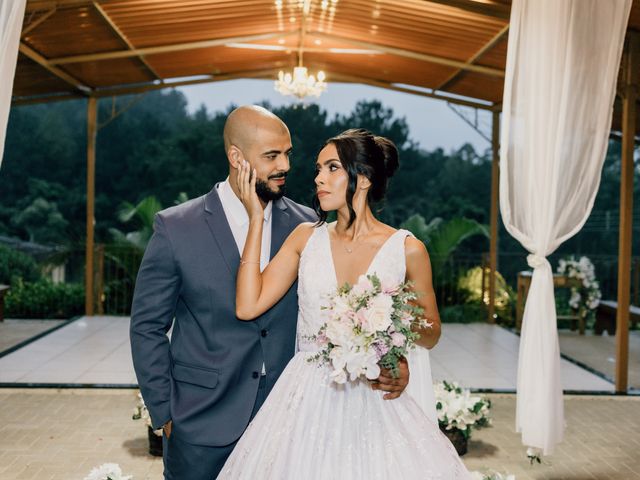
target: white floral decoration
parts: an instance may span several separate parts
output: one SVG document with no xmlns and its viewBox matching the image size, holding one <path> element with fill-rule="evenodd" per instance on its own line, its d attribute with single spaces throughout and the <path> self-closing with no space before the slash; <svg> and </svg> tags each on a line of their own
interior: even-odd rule
<svg viewBox="0 0 640 480">
<path fill-rule="evenodd" d="M 560 260 L 559 261 L 557 273 L 580 280 L 583 286 L 579 287 L 572 287 L 569 301 L 569 305 L 572 309 L 577 311 L 580 316 L 585 319 L 594 313 L 599 304 L 602 295 L 599 287 L 599 283 L 596 279 L 594 265 L 588 257 L 582 256 L 578 261 L 573 255 Z"/>
<path fill-rule="evenodd" d="M 470 472 L 472 480 L 516 480 L 515 475 L 511 474 L 502 473 L 490 470 L 485 471 L 474 471 Z"/>
<path fill-rule="evenodd" d="M 145 423 L 148 427 L 152 427 L 151 417 L 146 406 L 143 398 L 140 392 L 138 392 L 138 403 L 135 408 L 134 406 L 132 418 L 134 420 L 144 419 Z M 162 436 L 162 428 L 153 431 L 158 436 Z"/>
<path fill-rule="evenodd" d="M 472 427 L 475 428 L 491 425 L 491 420 L 489 416 L 491 404 L 487 398 L 471 394 L 470 390 L 461 386 L 456 382 L 443 381 L 434 384 L 434 389 L 439 425 L 447 430 L 458 429 L 468 438 L 471 432 Z"/>
<path fill-rule="evenodd" d="M 122 474 L 122 471 L 119 465 L 114 463 L 106 463 L 94 468 L 90 472 L 83 480 L 129 480 L 133 478 L 132 476 L 127 476 Z"/>
</svg>

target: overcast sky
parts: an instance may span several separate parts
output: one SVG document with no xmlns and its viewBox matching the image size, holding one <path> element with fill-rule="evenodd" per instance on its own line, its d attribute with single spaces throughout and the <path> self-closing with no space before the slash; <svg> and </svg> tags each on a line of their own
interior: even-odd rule
<svg viewBox="0 0 640 480">
<path fill-rule="evenodd" d="M 405 117 L 409 125 L 411 138 L 419 143 L 422 148 L 429 150 L 441 147 L 448 152 L 452 149 L 456 149 L 465 143 L 471 143 L 478 152 L 484 152 L 491 144 L 455 114 L 445 102 L 424 97 L 364 85 L 331 83 L 319 99 L 312 99 L 332 116 L 336 113 L 350 113 L 357 101 L 379 99 L 385 107 L 393 108 L 395 116 Z M 266 100 L 275 106 L 297 103 L 297 99 L 282 96 L 274 90 L 272 81 L 262 80 L 235 80 L 179 88 L 187 96 L 189 112 L 193 112 L 203 104 L 212 112 L 224 110 L 232 103 L 238 105 L 256 103 Z M 490 116 L 485 113 L 480 113 L 482 131 L 490 137 Z M 473 115 L 473 110 L 467 109 L 468 114 Z"/>
</svg>

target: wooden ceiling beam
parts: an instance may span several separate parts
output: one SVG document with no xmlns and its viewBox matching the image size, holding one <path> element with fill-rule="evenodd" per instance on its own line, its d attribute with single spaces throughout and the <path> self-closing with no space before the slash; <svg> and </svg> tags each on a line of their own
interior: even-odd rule
<svg viewBox="0 0 640 480">
<path fill-rule="evenodd" d="M 54 58 L 48 60 L 50 65 L 60 65 L 72 63 L 77 63 L 97 61 L 134 57 L 173 52 L 220 46 L 230 43 L 244 43 L 256 41 L 285 38 L 290 36 L 297 35 L 297 32 L 289 32 L 287 33 L 272 33 L 234 37 L 216 39 L 151 47 L 138 48 L 129 50 L 123 50 Z"/>
<path fill-rule="evenodd" d="M 357 46 L 360 48 L 375 50 L 380 52 L 427 62 L 456 68 L 462 70 L 469 71 L 497 77 L 505 77 L 504 70 L 491 67 L 469 64 L 468 63 L 447 58 L 391 47 L 376 43 L 365 42 L 325 33 L 313 32 L 313 36 L 335 40 Z"/>
<path fill-rule="evenodd" d="M 85 95 L 89 95 L 91 91 L 91 88 L 87 86 L 82 82 L 64 71 L 50 64 L 47 59 L 33 49 L 20 41 L 19 50 L 21 53 L 40 65 L 54 75 L 67 83 L 71 85 Z"/>
<path fill-rule="evenodd" d="M 125 43 L 130 50 L 135 50 L 135 47 L 129 40 L 126 36 L 114 22 L 103 8 L 99 4 L 98 2 L 94 0 L 93 3 L 94 8 L 96 9 L 102 18 L 109 26 L 114 33 L 119 37 L 121 41 Z M 161 77 L 154 69 L 146 60 L 144 56 L 140 55 L 139 54 L 138 58 L 155 79 L 161 79 Z"/>
<path fill-rule="evenodd" d="M 332 72 L 330 81 L 354 83 L 360 83 L 396 91 L 430 98 L 440 100 L 465 106 L 485 110 L 491 111 L 495 108 L 493 104 L 485 104 L 468 100 L 427 91 L 408 88 L 381 80 L 370 78 Z"/>
<path fill-rule="evenodd" d="M 467 65 L 471 65 L 477 60 L 494 47 L 496 46 L 499 41 L 501 41 L 509 29 L 509 24 L 508 24 L 499 32 L 486 44 L 467 61 Z M 459 69 L 456 71 L 435 88 L 435 90 L 441 90 L 445 89 L 449 86 L 454 83 L 457 78 L 465 69 Z"/>
<path fill-rule="evenodd" d="M 17 97 L 13 99 L 11 105 L 14 106 L 19 106 L 36 104 L 52 102 L 86 98 L 86 96 L 77 94 L 70 94 L 65 93 L 57 95 L 32 96 L 24 97 Z"/>
<path fill-rule="evenodd" d="M 510 6 L 494 2 L 490 3 L 480 2 L 472 0 L 428 0 L 428 2 L 458 8 L 465 11 L 499 19 L 509 21 L 510 17 Z"/>
<path fill-rule="evenodd" d="M 109 88 L 97 89 L 92 94 L 97 97 L 107 97 L 142 93 L 148 91 L 169 88 L 193 85 L 211 83 L 246 78 L 261 78 L 273 74 L 274 82 L 279 69 L 268 68 L 268 69 L 233 72 L 210 76 L 209 78 L 202 78 L 172 82 L 154 83 L 145 85 L 117 88 Z"/>
<path fill-rule="evenodd" d="M 58 10 L 56 8 L 52 8 L 32 22 L 25 26 L 23 28 L 21 32 L 21 38 L 23 38 L 30 32 L 49 18 Z"/>
<path fill-rule="evenodd" d="M 69 8 L 85 6 L 90 6 L 93 0 L 27 0 L 25 11 L 28 12 L 32 12 L 36 11 L 49 10 L 59 8 Z"/>
</svg>

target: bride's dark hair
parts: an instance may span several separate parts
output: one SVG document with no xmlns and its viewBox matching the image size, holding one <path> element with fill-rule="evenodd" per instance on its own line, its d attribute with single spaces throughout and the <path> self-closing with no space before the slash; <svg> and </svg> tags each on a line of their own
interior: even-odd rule
<svg viewBox="0 0 640 480">
<path fill-rule="evenodd" d="M 363 175 L 372 183 L 366 198 L 369 204 L 380 202 L 384 199 L 386 192 L 389 178 L 393 176 L 399 165 L 399 157 L 397 148 L 393 142 L 387 138 L 375 135 L 364 129 L 349 129 L 327 140 L 322 148 L 332 143 L 336 148 L 339 159 L 348 174 L 348 182 L 346 198 L 350 215 L 348 227 L 352 225 L 356 218 L 356 214 L 352 206 L 353 197 L 356 190 L 358 174 Z M 318 216 L 320 225 L 326 221 L 328 213 L 321 209 L 317 196 L 313 196 L 312 205 Z"/>
</svg>

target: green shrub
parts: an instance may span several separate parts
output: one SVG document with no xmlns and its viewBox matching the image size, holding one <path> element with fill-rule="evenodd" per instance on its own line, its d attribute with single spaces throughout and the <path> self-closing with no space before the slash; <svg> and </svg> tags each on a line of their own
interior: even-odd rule
<svg viewBox="0 0 640 480">
<path fill-rule="evenodd" d="M 6 317 L 25 318 L 69 318 L 84 313 L 84 288 L 81 284 L 69 283 L 62 283 L 56 284 L 44 278 L 34 282 L 26 282 L 16 278 L 5 298 L 5 313 Z"/>
<path fill-rule="evenodd" d="M 29 256 L 16 250 L 0 245 L 0 284 L 13 284 L 12 280 L 17 278 L 29 282 L 35 282 L 41 278 L 41 272 L 36 262 Z"/>
<path fill-rule="evenodd" d="M 464 303 L 466 304 L 453 305 L 444 307 L 440 312 L 441 323 L 462 323 L 487 322 L 487 312 L 485 307 L 480 303 Z"/>
</svg>

